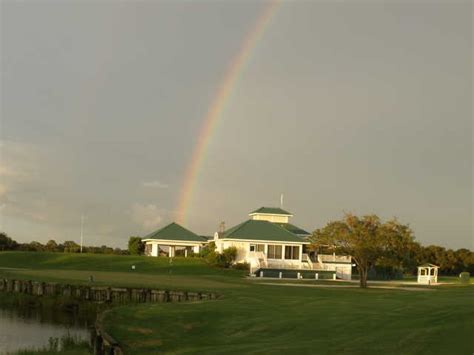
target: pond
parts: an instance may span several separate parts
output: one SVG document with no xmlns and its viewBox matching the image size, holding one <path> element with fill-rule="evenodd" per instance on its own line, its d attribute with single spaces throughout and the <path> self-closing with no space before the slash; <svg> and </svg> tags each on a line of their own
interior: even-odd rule
<svg viewBox="0 0 474 355">
<path fill-rule="evenodd" d="M 0 307 L 0 354 L 13 353 L 21 349 L 39 349 L 49 346 L 51 339 L 59 339 L 66 336 L 79 340 L 90 341 L 91 329 L 93 322 L 89 319 L 77 316 L 72 312 L 58 311 L 49 309 L 45 310 L 27 307 L 25 308 L 4 308 Z M 59 341 L 59 347 L 62 347 Z"/>
</svg>

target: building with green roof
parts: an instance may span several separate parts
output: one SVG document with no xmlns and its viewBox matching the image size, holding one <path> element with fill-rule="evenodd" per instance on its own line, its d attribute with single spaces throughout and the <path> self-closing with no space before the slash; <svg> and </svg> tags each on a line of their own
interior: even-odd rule
<svg viewBox="0 0 474 355">
<path fill-rule="evenodd" d="M 311 268 L 309 256 L 303 253 L 303 246 L 310 243 L 304 239 L 310 234 L 304 230 L 289 223 L 289 219 L 293 214 L 278 207 L 262 207 L 249 213 L 250 219 L 228 229 L 221 233 L 216 233 L 214 239 L 217 249 L 220 252 L 229 247 L 236 247 L 238 252 L 237 255 L 237 262 L 246 262 L 250 264 L 252 269 L 275 267 L 283 269 L 294 269 Z"/>
<path fill-rule="evenodd" d="M 188 256 L 192 253 L 199 253 L 202 247 L 211 242 L 215 243 L 217 252 L 221 252 L 230 247 L 235 247 L 237 251 L 236 263 L 241 263 L 245 262 L 250 264 L 251 274 L 265 276 L 264 273 L 271 273 L 278 275 L 288 274 L 288 270 L 298 277 L 310 275 L 317 278 L 319 274 L 330 273 L 332 277 L 351 279 L 351 256 L 323 255 L 314 255 L 310 258 L 304 248 L 308 243 L 309 232 L 289 222 L 293 214 L 278 207 L 261 207 L 249 213 L 249 219 L 226 230 L 214 233 L 214 237 L 199 235 L 174 222 L 167 225 L 147 235 L 143 240 L 145 244 L 145 254 L 149 256 L 163 256 L 167 257 Z"/>
<path fill-rule="evenodd" d="M 204 237 L 200 236 L 176 223 L 172 222 L 164 227 L 147 235 L 143 240 L 145 244 L 145 255 L 152 256 L 167 256 L 169 257 L 182 256 L 186 257 L 192 253 L 199 253 L 201 247 L 208 243 L 208 239 Z"/>
</svg>

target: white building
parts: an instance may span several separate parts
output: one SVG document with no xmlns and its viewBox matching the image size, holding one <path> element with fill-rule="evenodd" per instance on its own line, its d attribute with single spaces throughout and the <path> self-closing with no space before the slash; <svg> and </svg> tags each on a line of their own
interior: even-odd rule
<svg viewBox="0 0 474 355">
<path fill-rule="evenodd" d="M 312 278 L 332 278 L 351 279 L 351 257 L 347 256 L 325 255 L 307 255 L 305 248 L 310 244 L 307 239 L 311 234 L 300 228 L 288 222 L 292 214 L 280 208 L 262 207 L 250 213 L 250 219 L 220 233 L 216 232 L 213 239 L 207 239 L 196 234 L 175 223 L 169 225 L 149 235 L 143 240 L 146 244 L 145 249 L 145 254 L 151 256 L 186 256 L 191 252 L 198 253 L 200 249 L 210 242 L 214 242 L 218 253 L 230 247 L 237 247 L 237 263 L 249 263 L 251 275 L 262 276 Z"/>
<path fill-rule="evenodd" d="M 200 249 L 209 241 L 204 237 L 200 236 L 183 227 L 174 222 L 148 235 L 142 240 L 145 244 L 145 255 L 150 256 L 160 256 L 171 257 L 182 256 L 186 257 L 192 253 L 199 253 Z"/>
</svg>

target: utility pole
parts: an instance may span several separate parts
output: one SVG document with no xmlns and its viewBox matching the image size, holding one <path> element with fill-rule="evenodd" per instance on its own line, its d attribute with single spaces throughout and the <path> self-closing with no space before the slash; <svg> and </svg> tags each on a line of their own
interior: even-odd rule
<svg viewBox="0 0 474 355">
<path fill-rule="evenodd" d="M 81 215 L 81 226 L 80 243 L 80 253 L 82 253 L 83 249 L 83 237 L 84 221 L 84 215 Z"/>
</svg>

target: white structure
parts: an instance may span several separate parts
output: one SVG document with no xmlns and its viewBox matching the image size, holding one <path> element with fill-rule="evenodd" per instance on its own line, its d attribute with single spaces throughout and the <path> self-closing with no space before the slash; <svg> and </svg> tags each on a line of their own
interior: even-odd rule
<svg viewBox="0 0 474 355">
<path fill-rule="evenodd" d="M 425 264 L 418 266 L 418 275 L 417 282 L 420 284 L 428 284 L 428 285 L 437 283 L 437 281 L 439 266 L 432 264 L 427 263 L 429 264 Z"/>
<path fill-rule="evenodd" d="M 150 234 L 143 239 L 145 243 L 145 255 L 150 256 L 165 256 L 169 257 L 182 256 L 186 257 L 192 253 L 199 253 L 201 247 L 207 243 L 207 239 L 198 235 L 175 223 L 172 223 Z"/>
<path fill-rule="evenodd" d="M 285 270 L 312 270 L 305 273 L 308 277 L 308 272 L 318 279 L 318 270 L 321 275 L 328 274 L 341 279 L 351 280 L 351 257 L 347 256 L 325 255 L 319 255 L 311 257 L 305 251 L 305 247 L 310 243 L 306 240 L 311 234 L 289 222 L 289 218 L 294 215 L 280 208 L 262 207 L 250 213 L 250 219 L 242 223 L 220 233 L 216 232 L 213 239 L 200 236 L 175 223 L 170 224 L 144 238 L 145 246 L 145 256 L 165 256 L 169 257 L 182 256 L 187 256 L 191 253 L 199 253 L 200 249 L 210 242 L 214 242 L 218 253 L 230 247 L 235 247 L 237 251 L 236 263 L 249 263 L 251 276 L 260 270 L 275 271 L 281 276 Z M 298 272 L 298 278 L 303 277 L 302 273 Z"/>
<path fill-rule="evenodd" d="M 311 235 L 304 230 L 289 223 L 289 218 L 294 215 L 280 208 L 273 208 L 263 207 L 250 213 L 250 219 L 222 233 L 215 233 L 214 240 L 218 251 L 222 252 L 226 248 L 237 247 L 237 257 L 236 262 L 246 262 L 250 264 L 251 274 L 260 269 L 303 269 L 315 271 L 334 271 L 338 278 L 350 280 L 352 272 L 351 257 L 331 255 L 319 255 L 312 260 L 305 250 L 305 246 L 309 244 L 307 237 Z"/>
</svg>

